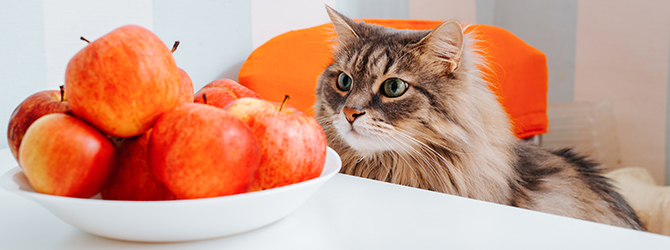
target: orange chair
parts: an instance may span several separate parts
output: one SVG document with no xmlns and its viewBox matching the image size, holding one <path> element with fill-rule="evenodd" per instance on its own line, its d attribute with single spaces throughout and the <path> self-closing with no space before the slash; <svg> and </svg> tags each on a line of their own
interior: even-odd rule
<svg viewBox="0 0 670 250">
<path fill-rule="evenodd" d="M 239 83 L 251 89 L 267 100 L 281 102 L 286 94 L 291 95 L 290 104 L 308 114 L 314 114 L 313 108 L 317 78 L 324 68 L 332 62 L 330 47 L 336 42 L 333 26 L 329 23 L 305 29 L 291 31 L 275 37 L 253 51 L 241 68 L 238 79 Z M 470 25 L 465 28 L 466 33 L 475 31 L 476 37 L 480 42 L 478 46 L 489 65 L 490 72 L 486 74 L 492 89 L 507 112 L 514 126 L 514 131 L 518 138 L 525 138 L 546 133 L 548 124 L 546 112 L 547 106 L 547 73 L 546 58 L 543 53 L 527 44 L 511 33 L 501 28 L 485 25 Z M 433 29 L 442 23 L 435 21 L 380 19 L 362 19 L 356 20 L 399 29 Z"/>
</svg>

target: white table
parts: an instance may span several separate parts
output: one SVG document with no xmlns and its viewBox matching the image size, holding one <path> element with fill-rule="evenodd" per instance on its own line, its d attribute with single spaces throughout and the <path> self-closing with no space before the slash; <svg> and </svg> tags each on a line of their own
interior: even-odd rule
<svg viewBox="0 0 670 250">
<path fill-rule="evenodd" d="M 20 196 L 0 189 L 0 250 L 27 249 L 198 249 L 666 249 L 670 249 L 670 237 L 647 233 L 500 205 L 350 176 L 338 174 L 297 210 L 284 219 L 265 227 L 243 234 L 203 241 L 157 244 L 117 241 L 88 234 L 64 222 L 36 203 Z M 1 149 L 0 154 L 0 174 L 5 172 L 17 165 L 8 149 Z"/>
</svg>

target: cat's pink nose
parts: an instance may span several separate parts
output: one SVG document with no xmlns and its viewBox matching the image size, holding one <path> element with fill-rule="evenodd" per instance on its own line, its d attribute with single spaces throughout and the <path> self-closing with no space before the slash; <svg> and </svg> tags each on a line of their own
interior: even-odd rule
<svg viewBox="0 0 670 250">
<path fill-rule="evenodd" d="M 347 108 L 343 108 L 343 111 L 346 117 L 347 121 L 351 124 L 353 123 L 355 119 L 365 114 L 365 112 L 362 112 L 356 109 Z"/>
</svg>

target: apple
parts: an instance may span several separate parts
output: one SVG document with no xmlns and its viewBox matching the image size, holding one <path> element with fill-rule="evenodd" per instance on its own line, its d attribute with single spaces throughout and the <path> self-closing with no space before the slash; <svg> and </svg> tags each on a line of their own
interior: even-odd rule
<svg viewBox="0 0 670 250">
<path fill-rule="evenodd" d="M 246 192 L 250 187 L 255 177 L 260 161 L 260 152 L 257 141 L 249 128 L 235 116 L 228 112 L 218 108 L 198 103 L 185 103 L 174 109 L 165 113 L 158 118 L 152 129 L 148 147 L 149 159 L 152 165 L 154 175 L 159 180 L 179 199 L 189 199 L 213 197 L 236 194 Z"/>
<path fill-rule="evenodd" d="M 7 135 L 9 148 L 15 159 L 19 162 L 19 149 L 23 138 L 29 126 L 37 119 L 47 114 L 54 113 L 69 113 L 70 109 L 67 101 L 64 98 L 62 85 L 60 90 L 46 90 L 35 93 L 23 100 L 14 110 L 9 119 L 8 130 Z"/>
<path fill-rule="evenodd" d="M 115 174 L 101 191 L 101 195 L 103 199 L 112 200 L 128 200 L 143 201 L 166 200 L 172 200 L 176 199 L 175 195 L 170 192 L 152 173 L 152 165 L 149 161 L 148 156 L 148 143 L 151 131 L 151 129 L 140 136 L 124 139 L 121 143 L 118 150 L 118 169 Z"/>
<path fill-rule="evenodd" d="M 207 104 L 216 107 L 223 108 L 231 102 L 237 99 L 245 97 L 260 99 L 262 99 L 259 95 L 242 85 L 230 79 L 217 79 L 204 86 L 196 93 L 194 102 Z"/>
<path fill-rule="evenodd" d="M 23 170 L 30 184 L 36 192 L 53 195 L 82 198 L 89 198 L 99 192 L 115 169 L 117 157 L 117 152 L 111 141 L 98 130 L 79 119 L 70 115 L 59 113 L 51 113 L 43 116 L 35 121 L 27 130 L 19 151 L 19 155 Z"/>
<path fill-rule="evenodd" d="M 180 82 L 180 87 L 179 89 L 180 93 L 179 102 L 181 103 L 194 102 L 194 87 L 191 79 L 189 75 L 182 68 L 178 68 L 179 72 Z M 177 49 L 181 41 L 175 41 L 171 50 L 171 53 L 175 54 L 174 53 Z"/>
<path fill-rule="evenodd" d="M 252 190 L 263 190 L 288 185 L 318 177 L 321 173 L 325 164 L 327 145 L 326 137 L 321 127 L 314 117 L 308 115 L 289 105 L 285 104 L 288 99 L 288 95 L 283 104 L 251 98 L 239 98 L 223 108 L 239 118 L 250 127 L 257 139 L 261 150 L 261 161 L 259 169 L 259 175 L 253 185 Z"/>
<path fill-rule="evenodd" d="M 165 44 L 151 31 L 136 25 L 127 25 L 116 29 L 89 44 L 72 57 L 67 66 L 65 78 L 65 95 L 73 114 L 111 136 L 120 137 L 130 137 L 140 135 L 149 129 L 159 115 L 176 107 L 179 103 L 180 75 L 172 54 Z"/>
<path fill-rule="evenodd" d="M 194 87 L 191 79 L 187 72 L 180 68 L 178 68 L 180 80 L 179 94 L 179 102 L 182 103 L 190 103 L 194 102 Z"/>
</svg>

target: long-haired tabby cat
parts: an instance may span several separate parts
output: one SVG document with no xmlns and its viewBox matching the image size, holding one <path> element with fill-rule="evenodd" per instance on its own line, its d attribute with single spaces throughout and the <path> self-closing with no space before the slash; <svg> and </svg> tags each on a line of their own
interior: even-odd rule
<svg viewBox="0 0 670 250">
<path fill-rule="evenodd" d="M 343 163 L 342 172 L 348 174 L 487 201 L 624 227 L 643 230 L 641 223 L 633 210 L 600 173 L 599 166 L 569 150 L 549 150 L 518 139 L 513 134 L 506 114 L 479 71 L 477 55 L 473 51 L 471 38 L 464 34 L 460 24 L 452 21 L 443 23 L 434 30 L 424 31 L 399 30 L 363 23 L 357 23 L 327 7 L 339 42 L 334 48 L 334 60 L 318 78 L 315 107 L 316 115 L 328 138 L 328 144 L 341 155 Z"/>
</svg>

